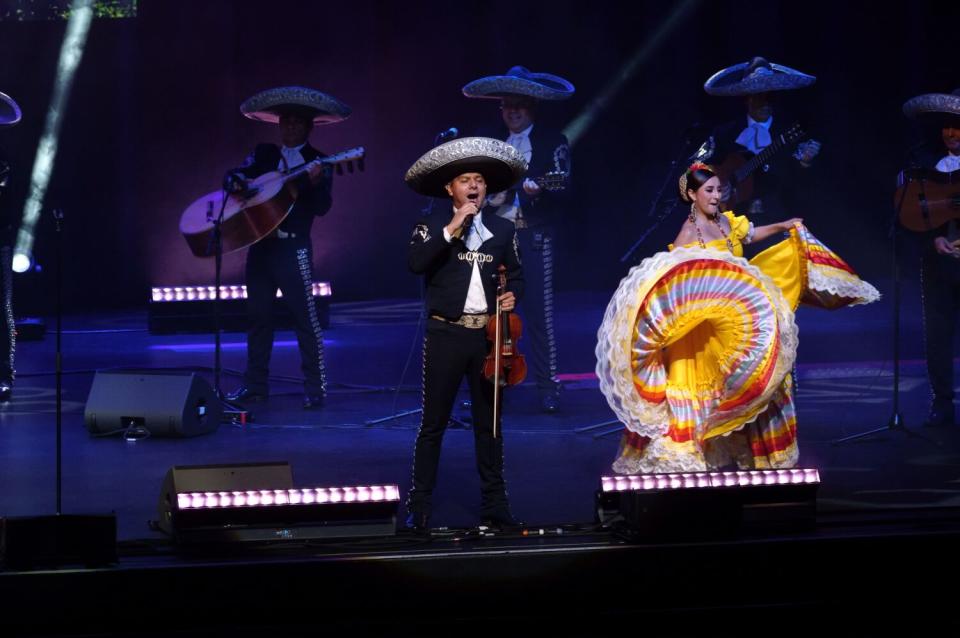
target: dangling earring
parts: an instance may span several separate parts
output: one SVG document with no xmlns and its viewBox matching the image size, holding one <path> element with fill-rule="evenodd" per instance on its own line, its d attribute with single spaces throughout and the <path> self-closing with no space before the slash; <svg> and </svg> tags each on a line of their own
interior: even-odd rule
<svg viewBox="0 0 960 638">
<path fill-rule="evenodd" d="M 696 212 L 696 206 L 695 202 L 692 202 L 691 205 L 690 212 L 688 218 L 690 222 L 695 222 L 697 217 Z"/>
</svg>

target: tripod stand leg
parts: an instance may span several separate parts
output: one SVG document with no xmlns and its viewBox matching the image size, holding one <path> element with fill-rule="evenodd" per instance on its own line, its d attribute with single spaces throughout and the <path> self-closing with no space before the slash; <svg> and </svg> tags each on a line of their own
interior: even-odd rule
<svg viewBox="0 0 960 638">
<path fill-rule="evenodd" d="M 620 422 L 617 419 L 607 421 L 577 428 L 573 429 L 575 433 L 582 433 L 609 426 Z"/>
<path fill-rule="evenodd" d="M 621 426 L 597 433 L 593 435 L 593 439 L 599 439 L 614 434 L 622 433 L 625 429 Z"/>
<path fill-rule="evenodd" d="M 386 417 L 365 421 L 365 425 L 375 425 L 415 414 L 422 413 L 422 408 L 400 412 Z"/>
</svg>

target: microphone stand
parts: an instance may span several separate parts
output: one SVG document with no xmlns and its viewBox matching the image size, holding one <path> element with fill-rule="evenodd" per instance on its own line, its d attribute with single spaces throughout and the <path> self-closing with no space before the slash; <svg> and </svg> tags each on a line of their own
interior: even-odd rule
<svg viewBox="0 0 960 638">
<path fill-rule="evenodd" d="M 222 364 L 221 315 L 220 310 L 223 251 L 221 226 L 223 222 L 226 207 L 230 194 L 226 188 L 223 191 L 222 201 L 219 212 L 215 217 L 212 213 L 213 209 L 213 202 L 208 200 L 208 220 L 213 223 L 213 231 L 207 253 L 213 251 L 215 267 L 215 295 L 213 301 L 214 329 L 215 340 L 214 357 L 214 392 L 224 409 L 223 414 L 239 419 L 241 424 L 245 424 L 248 419 L 248 411 L 242 407 L 227 401 L 221 387 Z"/>
<path fill-rule="evenodd" d="M 419 288 L 420 296 L 420 310 L 417 325 L 411 343 L 406 361 L 395 390 L 392 409 L 395 410 L 402 384 L 411 363 L 416 344 L 423 341 L 422 335 L 426 318 L 425 295 L 425 283 L 421 280 Z M 365 421 L 365 425 L 370 426 L 376 425 L 423 412 L 422 407 L 410 410 L 397 412 L 385 417 Z M 425 216 L 432 215 L 435 198 L 427 196 L 425 205 L 421 212 Z M 461 428 L 468 429 L 468 425 L 464 422 L 451 416 L 449 421 Z M 438 146 L 445 136 L 451 129 L 438 134 L 434 140 L 434 147 Z"/>
<path fill-rule="evenodd" d="M 833 446 L 866 438 L 884 432 L 900 432 L 909 436 L 922 439 L 939 446 L 936 442 L 920 433 L 909 430 L 905 425 L 903 417 L 900 411 L 899 392 L 900 370 L 900 314 L 901 296 L 899 254 L 900 233 L 898 231 L 898 222 L 907 191 L 904 187 L 893 211 L 890 228 L 891 241 L 892 245 L 891 254 L 893 273 L 893 336 L 892 340 L 893 354 L 893 369 L 892 412 L 886 425 L 864 432 L 840 438 L 832 441 Z M 901 174 L 908 180 L 907 172 L 903 170 Z"/>
<path fill-rule="evenodd" d="M 687 152 L 691 144 L 692 133 L 702 128 L 698 123 L 687 128 L 682 142 L 678 151 L 670 163 L 659 188 L 647 212 L 647 218 L 653 218 L 660 207 L 660 213 L 656 215 L 656 219 L 641 235 L 620 259 L 620 263 L 627 263 L 652 232 L 656 230 L 672 213 L 680 198 L 675 196 L 664 202 L 664 193 L 670 184 L 675 182 L 678 165 L 684 157 L 687 157 Z"/>
<path fill-rule="evenodd" d="M 679 149 L 670 163 L 658 190 L 648 210 L 646 217 L 651 218 L 656 215 L 656 219 L 641 235 L 620 259 L 620 263 L 627 263 L 646 240 L 671 214 L 678 204 L 679 198 L 675 196 L 663 201 L 665 191 L 671 183 L 675 181 L 678 163 L 686 156 L 691 143 L 692 132 L 700 129 L 700 125 L 696 124 L 687 128 Z M 583 433 L 604 428 L 609 428 L 593 435 L 594 440 L 620 432 L 624 429 L 617 418 L 607 421 L 579 427 L 574 429 L 574 433 Z"/>
<path fill-rule="evenodd" d="M 56 412 L 56 514 L 59 517 L 62 513 L 62 373 L 63 369 L 62 362 L 62 257 L 63 247 L 62 234 L 63 212 L 60 208 L 52 210 L 55 223 L 56 244 L 55 279 L 56 350 L 55 358 Z"/>
</svg>

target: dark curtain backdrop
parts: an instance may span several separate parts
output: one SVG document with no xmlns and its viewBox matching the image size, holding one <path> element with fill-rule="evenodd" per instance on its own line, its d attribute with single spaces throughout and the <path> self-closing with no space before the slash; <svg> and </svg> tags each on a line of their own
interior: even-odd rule
<svg viewBox="0 0 960 638">
<path fill-rule="evenodd" d="M 405 269 L 405 244 L 424 201 L 406 188 L 401 176 L 440 131 L 455 125 L 464 132 L 499 121 L 496 102 L 463 98 L 460 87 L 479 76 L 504 72 L 515 63 L 565 76 L 578 87 L 573 100 L 541 106 L 539 120 L 562 126 L 586 110 L 608 84 L 622 78 L 619 92 L 574 148 L 575 185 L 560 247 L 560 288 L 611 290 L 629 266 L 618 259 L 653 221 L 646 213 L 690 124 L 715 123 L 743 114 L 740 100 L 706 96 L 702 82 L 719 68 L 760 55 L 818 76 L 814 88 L 783 96 L 824 148 L 809 177 L 802 214 L 814 232 L 867 276 L 884 277 L 889 270 L 887 231 L 894 176 L 916 134 L 899 110 L 906 99 L 921 92 L 948 91 L 959 86 L 957 43 L 958 3 L 901 2 L 888 9 L 876 2 L 634 2 L 370 2 L 141 0 L 136 20 L 95 20 L 64 123 L 56 167 L 38 235 L 36 253 L 42 265 L 51 265 L 52 233 L 48 209 L 60 205 L 66 212 L 67 305 L 71 309 L 145 305 L 149 285 L 212 282 L 213 264 L 191 256 L 177 229 L 180 213 L 192 200 L 218 187 L 224 169 L 237 164 L 258 141 L 277 141 L 276 129 L 241 117 L 238 104 L 254 92 L 277 85 L 301 84 L 332 93 L 354 108 L 346 123 L 315 128 L 312 143 L 328 153 L 363 144 L 368 149 L 367 172 L 336 179 L 333 210 L 314 224 L 317 278 L 332 281 L 336 299 L 417 296 L 419 283 Z M 16 161 L 16 179 L 5 207 L 18 216 L 51 92 L 64 23 L 0 23 L 0 90 L 15 96 L 26 113 L 22 126 L 0 132 L 0 144 Z M 50 297 L 48 273 L 23 278 L 19 298 L 42 311 Z M 673 238 L 684 213 L 677 209 L 646 241 L 637 256 L 653 253 Z M 240 282 L 243 252 L 226 258 L 224 281 Z M 644 46 L 650 49 L 631 76 L 621 77 L 622 66 Z"/>
</svg>

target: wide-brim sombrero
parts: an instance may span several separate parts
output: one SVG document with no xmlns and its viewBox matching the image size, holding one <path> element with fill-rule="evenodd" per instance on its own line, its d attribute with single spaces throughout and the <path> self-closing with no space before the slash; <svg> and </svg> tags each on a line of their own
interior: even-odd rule
<svg viewBox="0 0 960 638">
<path fill-rule="evenodd" d="M 0 127 L 9 127 L 17 124 L 22 119 L 22 111 L 14 99 L 0 91 Z"/>
<path fill-rule="evenodd" d="M 241 113 L 246 117 L 254 120 L 271 123 L 278 123 L 281 114 L 291 111 L 300 111 L 308 114 L 315 124 L 326 124 L 338 122 L 347 118 L 351 113 L 350 107 L 332 96 L 316 90 L 297 86 L 288 86 L 269 89 L 258 93 L 246 100 L 240 107 Z"/>
<path fill-rule="evenodd" d="M 405 175 L 405 181 L 414 190 L 423 195 L 434 197 L 448 197 L 445 186 L 460 174 L 476 172 L 483 175 L 487 184 L 487 192 L 493 193 L 505 190 L 519 181 L 527 171 L 527 164 L 522 154 L 516 149 L 500 140 L 484 137 L 466 137 L 447 142 L 428 151 L 413 164 Z"/>
<path fill-rule="evenodd" d="M 522 66 L 513 66 L 505 75 L 489 76 L 472 81 L 463 87 L 463 94 L 468 97 L 477 98 L 499 99 L 507 96 L 520 95 L 542 100 L 555 101 L 568 99 L 574 94 L 575 88 L 570 82 L 561 77 L 546 73 L 535 73 Z"/>
<path fill-rule="evenodd" d="M 903 106 L 903 111 L 906 116 L 913 119 L 923 116 L 935 115 L 954 116 L 960 116 L 960 88 L 950 94 L 938 93 L 923 94 L 910 99 Z"/>
<path fill-rule="evenodd" d="M 704 89 L 708 94 L 716 96 L 742 96 L 776 91 L 793 90 L 807 87 L 815 83 L 816 77 L 786 66 L 772 63 L 761 57 L 755 57 L 751 61 L 730 66 L 712 75 L 704 84 Z"/>
</svg>

